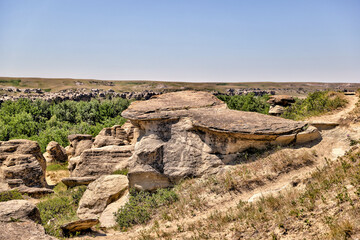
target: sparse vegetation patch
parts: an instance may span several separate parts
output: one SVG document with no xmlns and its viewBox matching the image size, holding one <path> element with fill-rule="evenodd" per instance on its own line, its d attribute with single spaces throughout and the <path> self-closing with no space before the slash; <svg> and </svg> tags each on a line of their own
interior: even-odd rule
<svg viewBox="0 0 360 240">
<path fill-rule="evenodd" d="M 16 200 L 23 199 L 22 195 L 21 194 L 18 190 L 9 190 L 11 191 L 0 192 L 0 202 L 3 202 L 11 200 Z"/>
</svg>

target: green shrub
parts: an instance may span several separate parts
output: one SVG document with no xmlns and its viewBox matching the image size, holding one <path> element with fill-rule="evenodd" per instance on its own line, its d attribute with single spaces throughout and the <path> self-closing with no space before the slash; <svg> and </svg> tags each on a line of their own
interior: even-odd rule
<svg viewBox="0 0 360 240">
<path fill-rule="evenodd" d="M 22 195 L 21 194 L 18 190 L 12 190 L 8 191 L 2 192 L 0 194 L 0 202 L 3 202 L 11 200 L 23 199 Z"/>
<path fill-rule="evenodd" d="M 127 175 L 128 173 L 128 169 L 120 169 L 122 170 L 117 170 L 112 173 L 113 174 L 123 175 Z"/>
<path fill-rule="evenodd" d="M 32 101 L 28 99 L 20 99 L 16 101 L 6 101 L 0 105 L 0 141 L 7 141 L 11 139 L 16 139 L 21 138 L 33 140 L 38 142 L 43 153 L 47 145 L 51 141 L 55 141 L 64 147 L 69 144 L 67 136 L 75 133 L 90 134 L 94 136 L 98 134 L 103 128 L 115 125 L 121 125 L 127 120 L 121 117 L 121 112 L 129 106 L 130 101 L 122 98 L 112 98 L 114 99 L 100 101 L 96 99 L 86 102 L 65 101 L 60 103 L 51 103 L 41 100 Z"/>
<path fill-rule="evenodd" d="M 306 99 L 296 99 L 295 103 L 288 107 L 285 111 L 281 116 L 288 119 L 301 120 L 307 117 L 318 115 L 344 106 L 348 102 L 341 97 L 338 93 L 325 91 L 310 93 Z"/>
<path fill-rule="evenodd" d="M 53 163 L 48 165 L 47 166 L 46 171 L 53 171 L 64 170 L 68 170 L 68 163 Z"/>
<path fill-rule="evenodd" d="M 79 202 L 86 189 L 86 186 L 81 186 L 69 189 L 66 190 L 66 186 L 62 183 L 59 183 L 54 189 L 55 194 L 51 196 L 44 199 L 39 203 L 37 204 L 40 214 L 41 220 L 47 234 L 49 234 L 58 237 L 62 236 L 62 232 L 60 228 L 61 225 L 66 223 L 77 219 L 76 211 L 78 207 Z"/>
<path fill-rule="evenodd" d="M 268 114 L 268 113 L 270 106 L 267 102 L 268 98 L 269 100 L 269 95 L 259 96 L 255 96 L 254 92 L 249 94 L 240 96 L 238 95 L 234 96 L 220 95 L 217 97 L 221 100 L 225 102 L 230 109 L 243 111 L 258 112 L 264 114 Z"/>
<path fill-rule="evenodd" d="M 169 189 L 158 189 L 155 193 L 151 193 L 142 191 L 139 192 L 131 191 L 131 195 L 128 202 L 120 209 L 115 214 L 117 223 L 122 231 L 124 231 L 128 228 L 134 225 L 139 224 L 145 223 L 150 220 L 152 215 L 156 212 L 156 208 L 161 206 L 168 205 L 178 200 L 178 196 L 173 190 Z"/>
</svg>

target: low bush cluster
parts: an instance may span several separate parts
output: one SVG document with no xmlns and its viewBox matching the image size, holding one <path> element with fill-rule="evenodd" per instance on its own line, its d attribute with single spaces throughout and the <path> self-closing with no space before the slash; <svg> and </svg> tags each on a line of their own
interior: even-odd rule
<svg viewBox="0 0 360 240">
<path fill-rule="evenodd" d="M 254 92 L 249 94 L 245 95 L 238 96 L 240 95 L 233 96 L 221 95 L 217 96 L 220 100 L 224 101 L 230 109 L 243 111 L 258 112 L 264 114 L 268 114 L 270 106 L 271 105 L 266 102 L 270 99 L 268 95 L 260 96 L 255 96 Z"/>
<path fill-rule="evenodd" d="M 320 91 L 318 92 L 310 93 L 307 98 L 303 99 L 297 98 L 294 104 L 287 108 L 282 115 L 282 117 L 289 119 L 297 120 L 301 120 L 307 117 L 318 115 L 345 106 L 347 102 L 340 93 L 325 91 Z"/>
<path fill-rule="evenodd" d="M 138 192 L 135 191 L 131 191 L 131 195 L 128 203 L 127 203 L 115 213 L 117 223 L 119 224 L 120 230 L 124 231 L 128 228 L 134 225 L 139 224 L 145 223 L 151 219 L 152 215 L 154 215 L 157 207 L 168 205 L 178 200 L 177 194 L 171 189 L 158 189 L 155 193 L 151 193 L 142 191 Z"/>
<path fill-rule="evenodd" d="M 94 99 L 88 102 L 83 101 L 79 102 L 71 101 L 66 101 L 59 103 L 51 103 L 41 100 L 32 101 L 28 99 L 20 99 L 17 101 L 6 101 L 0 105 L 0 141 L 6 141 L 17 138 L 30 139 L 38 142 L 43 152 L 45 151 L 47 144 L 51 141 L 55 141 L 64 147 L 68 145 L 67 135 L 78 133 L 96 135 L 105 127 L 110 127 L 114 125 L 122 125 L 126 120 L 119 114 L 129 106 L 130 101 L 122 98 L 113 98 L 115 99 L 101 101 Z"/>
<path fill-rule="evenodd" d="M 0 202 L 3 202 L 11 200 L 16 200 L 23 199 L 22 195 L 21 194 L 18 190 L 9 190 L 11 191 L 0 192 Z"/>
<path fill-rule="evenodd" d="M 86 189 L 86 186 L 81 186 L 73 188 L 66 190 L 66 186 L 61 183 L 54 188 L 55 194 L 44 199 L 40 203 L 36 204 L 40 212 L 40 216 L 44 227 L 47 234 L 58 237 L 62 236 L 62 232 L 60 226 L 63 224 L 77 219 L 76 211 L 78 207 L 79 202 L 82 196 Z"/>
</svg>

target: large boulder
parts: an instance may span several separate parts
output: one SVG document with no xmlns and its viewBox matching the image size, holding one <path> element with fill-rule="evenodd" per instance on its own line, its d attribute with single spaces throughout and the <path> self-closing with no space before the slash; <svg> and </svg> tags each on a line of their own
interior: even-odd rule
<svg viewBox="0 0 360 240">
<path fill-rule="evenodd" d="M 73 157 L 75 157 L 80 156 L 80 155 L 84 150 L 89 149 L 92 147 L 93 142 L 92 135 L 84 134 L 73 134 L 68 136 L 68 141 L 69 139 L 70 144 L 67 150 L 66 151 L 67 154 L 69 159 Z"/>
<path fill-rule="evenodd" d="M 46 167 L 46 162 L 40 150 L 38 143 L 33 141 L 20 139 L 18 140 L 0 141 L 0 176 L 3 180 L 1 181 L 17 182 L 21 182 L 25 185 L 29 187 L 45 187 L 46 185 L 45 175 Z"/>
<path fill-rule="evenodd" d="M 132 187 L 145 190 L 153 190 L 159 187 L 168 186 L 186 177 L 198 177 L 204 174 L 217 172 L 222 165 L 232 163 L 237 160 L 240 153 L 250 148 L 263 149 L 270 145 L 284 145 L 295 141 L 296 135 L 304 131 L 307 126 L 305 122 L 299 122 L 252 112 L 245 112 L 228 109 L 225 103 L 210 94 L 205 92 L 183 91 L 156 96 L 147 101 L 134 102 L 121 115 L 130 120 L 133 125 L 140 130 L 139 142 L 135 144 L 135 151 L 130 160 L 129 182 Z"/>
<path fill-rule="evenodd" d="M 113 173 L 114 171 L 128 168 L 129 164 L 129 158 L 133 155 L 134 146 L 130 145 L 126 145 L 124 146 L 107 146 L 100 148 L 93 148 L 85 150 L 79 157 L 71 158 L 69 161 L 69 168 L 71 176 L 72 177 L 99 176 Z"/>
<path fill-rule="evenodd" d="M 26 221 L 24 222 L 0 222 L 0 239 L 3 240 L 56 240 L 57 238 L 47 235 L 46 234 L 44 228 L 39 224 L 30 221 Z"/>
<path fill-rule="evenodd" d="M 79 207 L 77 211 L 77 214 L 80 219 L 95 219 L 99 218 L 101 214 L 110 203 L 114 202 L 124 195 L 128 187 L 128 180 L 126 176 L 122 175 L 104 175 L 88 185 L 87 189 L 81 199 L 79 203 Z"/>
<path fill-rule="evenodd" d="M 23 220 L 33 221 L 39 223 L 41 222 L 40 215 L 40 213 L 36 206 L 32 203 L 28 201 L 24 200 L 12 200 L 4 202 L 0 202 L 0 222 L 9 222 Z"/>
<path fill-rule="evenodd" d="M 100 223 L 100 227 L 107 228 L 111 228 L 116 226 L 116 220 L 115 213 L 129 201 L 129 194 L 127 191 L 121 198 L 114 202 L 108 205 L 105 209 L 101 214 L 99 219 Z"/>
<path fill-rule="evenodd" d="M 47 145 L 46 152 L 45 154 L 44 152 L 44 156 L 46 160 L 46 162 L 65 162 L 69 159 L 68 158 L 66 154 L 66 150 L 56 142 L 54 141 L 52 141 Z"/>
</svg>

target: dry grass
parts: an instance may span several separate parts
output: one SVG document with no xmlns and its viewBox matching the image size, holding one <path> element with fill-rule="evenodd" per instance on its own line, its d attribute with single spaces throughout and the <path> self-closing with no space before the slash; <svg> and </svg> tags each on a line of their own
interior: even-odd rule
<svg viewBox="0 0 360 240">
<path fill-rule="evenodd" d="M 305 152 L 301 155 L 291 155 L 296 152 L 280 150 L 269 156 L 236 168 L 226 173 L 199 181 L 194 179 L 185 181 L 178 187 L 179 201 L 166 209 L 161 209 L 151 228 L 142 231 L 139 239 L 295 239 L 349 239 L 360 232 L 360 221 L 358 217 L 360 213 L 360 147 L 358 143 L 345 156 L 333 162 L 329 162 L 322 168 L 317 170 L 307 179 L 291 190 L 281 191 L 280 194 L 263 197 L 258 201 L 250 203 L 239 201 L 237 205 L 232 207 L 225 206 L 214 207 L 218 199 L 224 196 L 228 198 L 258 186 L 274 180 L 283 174 L 311 164 L 316 156 L 315 152 Z M 172 224 L 159 227 L 167 222 Z"/>
</svg>

